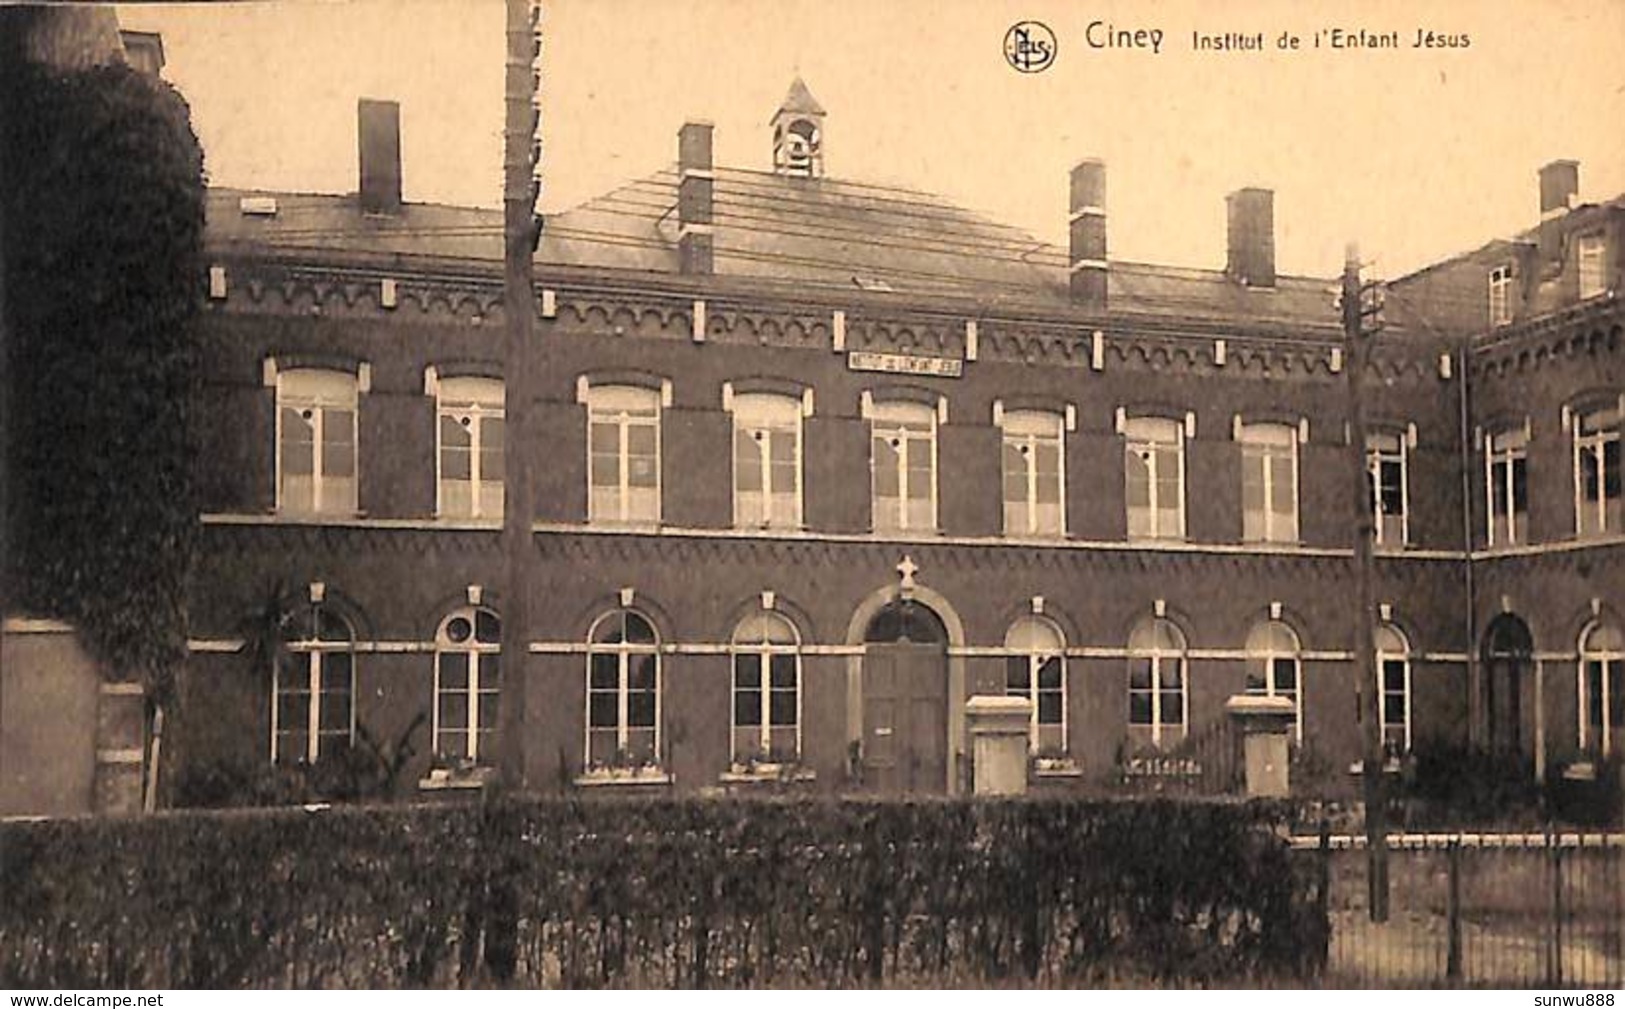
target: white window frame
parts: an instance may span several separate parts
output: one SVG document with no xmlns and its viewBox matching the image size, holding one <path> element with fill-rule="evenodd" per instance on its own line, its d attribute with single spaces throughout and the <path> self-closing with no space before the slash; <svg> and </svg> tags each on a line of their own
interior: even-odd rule
<svg viewBox="0 0 1625 1009">
<path fill-rule="evenodd" d="M 1282 620 L 1272 619 L 1258 622 L 1249 633 L 1245 646 L 1248 668 L 1248 683 L 1245 691 L 1256 696 L 1276 697 L 1280 695 L 1275 679 L 1275 663 L 1282 660 L 1290 660 L 1293 665 L 1292 699 L 1294 707 L 1294 741 L 1300 745 L 1303 741 L 1304 717 L 1302 640 L 1293 627 Z M 1282 633 L 1292 644 L 1281 648 L 1270 636 Z M 1260 669 L 1262 687 L 1255 687 L 1251 681 Z"/>
<path fill-rule="evenodd" d="M 795 702 L 794 753 L 789 762 L 799 763 L 803 749 L 803 665 L 801 657 L 801 638 L 794 622 L 771 610 L 760 610 L 747 617 L 736 626 L 730 646 L 730 701 L 729 705 L 730 743 L 730 761 L 737 766 L 753 760 L 772 762 L 769 753 L 773 726 L 771 722 L 772 687 L 772 657 L 789 655 L 793 658 L 795 674 Z M 744 655 L 757 656 L 759 663 L 760 718 L 757 750 L 752 753 L 740 753 L 737 746 L 739 730 L 750 726 L 739 726 L 737 719 L 738 695 L 742 692 L 738 679 L 738 658 Z M 752 623 L 759 620 L 781 625 L 787 630 L 791 641 L 787 643 L 769 641 L 748 639 L 743 636 Z"/>
<path fill-rule="evenodd" d="M 1162 747 L 1164 733 L 1173 733 L 1181 740 L 1188 734 L 1190 717 L 1189 656 L 1188 640 L 1182 630 L 1167 617 L 1157 617 L 1139 624 L 1131 634 L 1128 649 L 1130 666 L 1129 671 L 1130 728 L 1149 729 L 1153 747 Z M 1163 719 L 1162 706 L 1164 667 L 1171 662 L 1179 674 L 1181 717 L 1180 722 L 1170 722 Z M 1137 691 L 1142 693 L 1148 690 L 1150 694 L 1152 720 L 1148 723 L 1133 722 L 1133 697 Z M 1139 660 L 1150 660 L 1150 687 L 1137 689 L 1133 683 L 1134 663 Z M 1179 644 L 1177 648 L 1165 649 L 1155 643 L 1155 629 L 1160 626 L 1168 628 Z"/>
<path fill-rule="evenodd" d="M 1582 301 L 1607 293 L 1607 246 L 1604 234 L 1594 232 L 1580 235 L 1577 240 L 1577 266 L 1579 297 Z"/>
<path fill-rule="evenodd" d="M 1409 458 L 1411 446 L 1406 431 L 1375 430 L 1368 433 L 1366 450 L 1367 468 L 1372 497 L 1370 504 L 1373 521 L 1373 541 L 1377 546 L 1404 547 L 1410 543 L 1409 528 Z M 1399 463 L 1400 514 L 1400 537 L 1398 543 L 1389 542 L 1383 523 L 1381 468 L 1384 461 Z M 1385 442 L 1391 439 L 1396 449 L 1378 441 Z"/>
<path fill-rule="evenodd" d="M 939 526 L 938 477 L 938 411 L 927 405 L 906 401 L 874 402 L 870 415 L 871 423 L 870 457 L 871 469 L 871 498 L 874 530 L 881 533 L 918 532 L 936 532 Z M 909 524 L 910 478 L 910 449 L 923 433 L 928 438 L 930 457 L 930 512 L 927 523 L 919 529 Z M 874 450 L 874 441 L 894 436 L 902 439 L 897 458 L 897 496 L 895 521 L 885 521 L 878 485 L 879 461 Z"/>
<path fill-rule="evenodd" d="M 1517 426 L 1484 433 L 1484 458 L 1486 541 L 1489 547 L 1516 545 L 1527 540 L 1528 511 L 1526 499 L 1520 518 L 1515 491 L 1517 486 L 1516 472 L 1520 465 L 1524 472 L 1524 489 L 1527 498 L 1528 433 L 1525 427 Z M 1497 484 L 1507 506 L 1504 515 L 1498 513 L 1496 505 Z M 1504 535 L 1498 535 L 1498 525 L 1503 520 L 1505 524 Z M 1498 481 L 1497 467 L 1503 468 Z"/>
<path fill-rule="evenodd" d="M 662 394 L 658 391 L 636 386 L 618 385 L 590 386 L 586 393 L 587 415 L 587 436 L 586 443 L 589 523 L 604 525 L 642 525 L 657 524 L 661 521 L 663 502 Z M 613 514 L 599 514 L 595 509 L 593 462 L 593 428 L 598 425 L 614 426 L 618 436 L 617 460 L 618 482 L 615 491 Z M 652 489 L 634 488 L 630 481 L 631 459 L 630 447 L 631 431 L 635 426 L 652 428 L 654 451 L 654 485 Z M 633 491 L 652 493 L 653 515 L 633 515 Z"/>
<path fill-rule="evenodd" d="M 1579 751 L 1586 752 L 1594 743 L 1601 757 L 1605 759 L 1613 753 L 1615 732 L 1625 727 L 1613 725 L 1610 718 L 1613 688 L 1616 684 L 1625 688 L 1625 647 L 1599 648 L 1594 645 L 1595 638 L 1603 631 L 1612 631 L 1617 638 L 1621 633 L 1615 625 L 1598 621 L 1587 625 L 1580 638 L 1579 659 L 1577 666 L 1577 739 Z M 1601 707 L 1600 739 L 1593 741 L 1589 737 L 1588 709 L 1591 703 L 1586 674 L 1587 667 L 1594 663 L 1600 664 L 1599 690 Z"/>
<path fill-rule="evenodd" d="M 1003 412 L 1001 426 L 1001 495 L 1005 536 L 1055 537 L 1066 536 L 1067 497 L 1065 415 L 1045 411 L 1021 410 Z M 1041 528 L 1039 520 L 1039 477 L 1037 459 L 1040 445 L 1052 446 L 1056 454 L 1056 519 L 1051 528 Z M 1005 449 L 1012 447 L 1022 456 L 1026 490 L 1024 501 L 1019 503 L 1025 510 L 1025 528 L 1013 528 L 1011 510 L 1012 502 L 1005 497 L 1005 484 L 1009 477 L 1004 468 L 1006 462 Z"/>
<path fill-rule="evenodd" d="M 1504 264 L 1491 269 L 1488 275 L 1488 304 L 1489 322 L 1492 327 L 1498 327 L 1510 324 L 1513 320 L 1512 295 L 1513 272 L 1511 264 Z"/>
<path fill-rule="evenodd" d="M 454 377 L 438 379 L 435 464 L 436 468 L 436 514 L 441 517 L 501 519 L 503 512 L 503 480 L 485 480 L 482 471 L 482 456 L 486 438 L 485 429 L 489 420 L 505 420 L 504 386 L 502 380 L 468 377 Z M 469 431 L 470 474 L 467 481 L 453 480 L 445 475 L 445 456 L 448 449 L 443 440 L 443 424 L 448 418 Z M 466 512 L 448 512 L 446 488 L 448 482 L 468 482 L 470 507 Z M 495 508 L 484 508 L 481 500 L 483 484 L 494 484 L 497 491 Z"/>
<path fill-rule="evenodd" d="M 358 510 L 361 459 L 359 440 L 359 382 L 356 375 L 345 371 L 316 368 L 297 368 L 277 372 L 274 435 L 276 509 L 279 513 L 316 516 L 327 515 L 354 516 Z M 312 431 L 311 505 L 307 508 L 290 505 L 285 488 L 283 411 L 289 409 L 309 412 Z M 334 493 L 324 471 L 326 460 L 326 433 L 330 412 L 349 411 L 352 472 L 348 480 L 349 493 L 340 500 L 328 500 Z"/>
<path fill-rule="evenodd" d="M 344 747 L 352 746 L 355 739 L 357 655 L 353 625 L 340 614 L 314 603 L 309 615 L 309 634 L 285 645 L 286 655 L 273 660 L 270 729 L 270 758 L 273 765 L 282 762 L 285 756 L 280 745 L 280 700 L 284 693 L 307 692 L 306 753 L 292 762 L 314 764 L 322 756 L 321 739 L 342 735 Z M 341 733 L 320 729 L 324 694 L 341 692 L 322 690 L 324 657 L 334 653 L 347 653 L 349 660 L 349 683 L 344 693 L 348 698 L 349 716 L 347 728 Z M 284 685 L 283 666 L 290 656 L 299 656 L 300 669 L 287 672 L 300 674 L 302 691 Z M 338 622 L 347 636 L 342 639 L 321 637 L 321 622 L 324 615 Z"/>
<path fill-rule="evenodd" d="M 1588 537 L 1620 532 L 1618 518 L 1611 525 L 1608 519 L 1608 497 L 1606 492 L 1609 479 L 1606 462 L 1608 444 L 1617 444 L 1616 461 L 1625 465 L 1625 444 L 1621 444 L 1623 412 L 1617 404 L 1583 411 L 1575 410 L 1571 418 L 1572 431 L 1575 531 L 1576 537 Z M 1595 510 L 1593 527 L 1587 527 L 1584 517 L 1588 504 L 1585 498 L 1582 459 L 1588 453 L 1594 461 L 1597 477 L 1597 499 L 1592 506 Z M 1622 494 L 1625 498 L 1625 474 L 1621 475 Z M 1589 423 L 1598 429 L 1589 432 L 1585 430 Z"/>
<path fill-rule="evenodd" d="M 500 665 L 498 686 L 493 688 L 482 683 L 481 656 L 496 655 L 500 664 L 500 619 L 495 612 L 485 607 L 467 606 L 453 611 L 441 621 L 436 634 L 434 660 L 434 702 L 432 710 L 432 747 L 434 754 L 451 760 L 466 760 L 473 763 L 489 762 L 490 754 L 481 754 L 480 741 L 482 734 L 495 738 L 496 725 L 484 726 L 480 721 L 479 704 L 482 695 L 500 695 Z M 440 700 L 443 694 L 458 693 L 464 696 L 467 715 L 462 724 L 451 728 L 442 724 Z M 441 680 L 443 658 L 452 655 L 462 657 L 467 673 L 464 687 L 453 690 L 443 688 Z M 467 738 L 461 754 L 442 754 L 441 738 L 443 730 L 464 733 Z M 493 642 L 479 641 L 478 624 L 481 613 L 497 622 L 498 640 Z M 464 642 L 452 641 L 448 629 L 457 618 L 467 620 L 470 629 L 469 636 Z"/>
<path fill-rule="evenodd" d="M 804 407 L 802 398 L 768 393 L 737 393 L 732 396 L 733 436 L 730 452 L 732 476 L 735 528 L 801 529 L 804 524 Z M 795 482 L 793 501 L 793 515 L 775 517 L 773 510 L 775 488 L 771 455 L 771 438 L 760 435 L 787 432 L 793 435 Z M 739 440 L 742 433 L 751 435 L 756 444 L 763 488 L 756 493 L 761 501 L 755 516 L 747 514 L 745 495 L 739 484 Z"/>
<path fill-rule="evenodd" d="M 1035 756 L 1064 757 L 1070 753 L 1067 684 L 1068 675 L 1064 635 L 1054 621 L 1038 615 L 1028 615 L 1020 618 L 1011 625 L 1005 637 L 1006 660 L 1005 695 L 1023 697 L 1029 701 L 1031 708 L 1029 718 L 1029 752 Z M 1058 723 L 1060 734 L 1059 746 L 1052 752 L 1046 752 L 1041 745 L 1040 695 L 1046 692 L 1059 692 L 1060 719 Z M 1027 666 L 1027 686 L 1024 691 L 1010 686 L 1008 664 L 1014 661 L 1025 661 Z M 1059 688 L 1040 688 L 1040 671 L 1052 658 L 1059 662 Z M 1048 636 L 1048 648 L 1036 639 L 1043 636 Z M 1038 629 L 1035 634 L 1023 635 L 1029 627 Z"/>
<path fill-rule="evenodd" d="M 663 765 L 662 736 L 663 676 L 659 631 L 654 622 L 639 610 L 624 608 L 609 611 L 595 620 L 589 631 L 586 667 L 583 766 L 590 768 L 592 764 L 592 741 L 594 729 L 592 722 L 592 699 L 596 689 L 592 684 L 592 665 L 594 657 L 601 654 L 611 654 L 617 657 L 618 682 L 617 689 L 616 757 L 628 751 L 632 728 L 629 723 L 630 674 L 632 659 L 651 655 L 654 659 L 654 721 L 651 747 L 652 763 L 656 766 Z M 648 643 L 601 643 L 597 641 L 599 630 L 608 620 L 621 620 L 632 616 L 649 626 L 653 641 Z"/>
<path fill-rule="evenodd" d="M 1380 733 L 1386 748 L 1395 729 L 1404 752 L 1410 752 L 1412 745 L 1413 704 L 1413 686 L 1411 648 L 1409 640 L 1399 628 L 1389 623 L 1383 623 L 1376 630 L 1374 645 L 1375 669 L 1375 687 L 1378 699 Z M 1388 698 L 1393 692 L 1388 690 L 1386 684 L 1386 666 L 1389 661 L 1402 662 L 1403 682 L 1402 692 L 1404 715 L 1403 723 L 1390 722 L 1388 718 Z"/>
<path fill-rule="evenodd" d="M 1125 419 L 1122 428 L 1125 441 L 1125 500 L 1128 495 L 1127 482 L 1130 478 L 1126 462 L 1128 453 L 1138 455 L 1147 470 L 1149 511 L 1151 532 L 1136 534 L 1133 528 L 1133 505 L 1125 501 L 1129 519 L 1129 538 L 1140 540 L 1184 540 L 1187 534 L 1185 425 L 1181 421 L 1160 417 L 1144 416 Z M 1176 528 L 1171 530 L 1161 528 L 1162 503 L 1160 499 L 1160 477 L 1158 460 L 1164 457 L 1156 450 L 1172 448 L 1177 466 L 1177 513 Z"/>
<path fill-rule="evenodd" d="M 1262 536 L 1246 537 L 1247 513 L 1244 493 L 1243 512 L 1244 542 L 1297 543 L 1301 536 L 1299 474 L 1300 466 L 1299 431 L 1296 425 L 1269 423 L 1240 424 L 1238 434 L 1241 447 L 1244 488 L 1249 466 L 1261 466 L 1263 505 L 1261 518 Z M 1284 456 L 1289 462 L 1291 509 L 1290 529 L 1276 528 L 1284 522 L 1273 507 L 1275 488 L 1275 471 L 1274 460 Z"/>
</svg>

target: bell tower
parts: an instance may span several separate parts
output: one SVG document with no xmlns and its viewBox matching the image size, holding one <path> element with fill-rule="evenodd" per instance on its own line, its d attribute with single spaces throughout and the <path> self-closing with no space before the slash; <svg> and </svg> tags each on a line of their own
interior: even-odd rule
<svg viewBox="0 0 1625 1009">
<path fill-rule="evenodd" d="M 824 171 L 823 148 L 823 123 L 826 112 L 813 96 L 799 75 L 793 82 L 784 100 L 772 120 L 774 143 L 774 167 L 777 174 L 809 178 L 821 178 Z"/>
</svg>

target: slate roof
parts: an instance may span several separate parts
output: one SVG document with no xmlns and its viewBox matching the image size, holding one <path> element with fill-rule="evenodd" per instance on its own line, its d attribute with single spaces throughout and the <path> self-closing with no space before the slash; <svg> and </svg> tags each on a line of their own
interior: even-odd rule
<svg viewBox="0 0 1625 1009">
<path fill-rule="evenodd" d="M 821 116 L 826 114 L 824 108 L 818 103 L 801 77 L 797 76 L 792 83 L 785 98 L 780 107 L 779 112 L 790 112 Z"/>
<path fill-rule="evenodd" d="M 966 298 L 988 306 L 1049 312 L 1069 309 L 1067 250 L 928 194 L 906 189 L 719 167 L 714 184 L 715 273 L 724 278 L 761 280 L 772 286 L 890 292 L 897 295 Z M 355 196 L 273 194 L 217 189 L 210 191 L 209 236 L 214 243 L 412 259 L 499 261 L 503 253 L 500 210 L 408 203 L 397 217 L 362 216 Z M 635 274 L 671 275 L 678 273 L 677 174 L 672 166 L 549 218 L 537 258 L 539 266 L 581 267 Z M 1109 274 L 1109 313 L 1308 326 L 1338 324 L 1326 278 L 1280 277 L 1275 289 L 1249 289 L 1230 280 L 1223 271 L 1112 261 Z M 248 216 L 239 209 L 242 196 L 273 196 L 278 201 L 275 217 Z"/>
</svg>

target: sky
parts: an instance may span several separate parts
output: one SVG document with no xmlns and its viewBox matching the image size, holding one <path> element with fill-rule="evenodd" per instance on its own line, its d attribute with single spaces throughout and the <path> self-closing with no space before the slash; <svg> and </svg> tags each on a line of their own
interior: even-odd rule
<svg viewBox="0 0 1625 1009">
<path fill-rule="evenodd" d="M 771 167 L 770 118 L 798 73 L 825 108 L 826 174 L 931 192 L 1065 246 L 1069 168 L 1087 156 L 1107 162 L 1109 247 L 1114 259 L 1217 268 L 1225 263 L 1225 194 L 1248 185 L 1274 189 L 1278 265 L 1283 272 L 1327 277 L 1340 271 L 1345 243 L 1356 240 L 1375 275 L 1393 277 L 1537 222 L 1536 169 L 1558 157 L 1580 160 L 1580 199 L 1600 201 L 1625 191 L 1625 0 L 1309 0 L 1212 3 L 1190 0 L 550 0 L 545 4 L 543 74 L 544 212 L 563 209 L 675 162 L 677 129 L 693 118 L 714 122 L 718 165 L 763 169 Z M 189 99 L 213 184 L 337 194 L 356 190 L 355 103 L 360 96 L 401 100 L 405 199 L 491 206 L 500 204 L 503 0 L 284 0 L 273 3 L 120 6 L 123 26 L 163 32 L 167 76 Z M 1041 73 L 1018 73 L 1004 59 L 1005 31 L 1025 19 L 1044 22 L 1058 41 L 1054 63 Z M 1398 34 L 1397 49 L 1329 49 L 1331 29 Z M 1193 35 L 1264 34 L 1264 51 L 1196 51 Z M 1415 48 L 1419 30 L 1468 45 Z M 1091 46 L 1105 38 L 1149 41 L 1157 30 L 1158 46 Z M 1277 48 L 1283 32 L 1299 37 L 1297 51 Z"/>
</svg>

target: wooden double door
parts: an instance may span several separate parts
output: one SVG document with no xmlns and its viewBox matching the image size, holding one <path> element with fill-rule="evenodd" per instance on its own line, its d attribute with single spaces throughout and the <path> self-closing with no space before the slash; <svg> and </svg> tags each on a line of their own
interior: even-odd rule
<svg viewBox="0 0 1625 1009">
<path fill-rule="evenodd" d="M 863 758 L 865 783 L 879 792 L 895 794 L 942 793 L 947 789 L 948 750 L 947 741 L 947 656 L 944 644 L 905 642 L 867 644 L 863 664 Z"/>
</svg>

